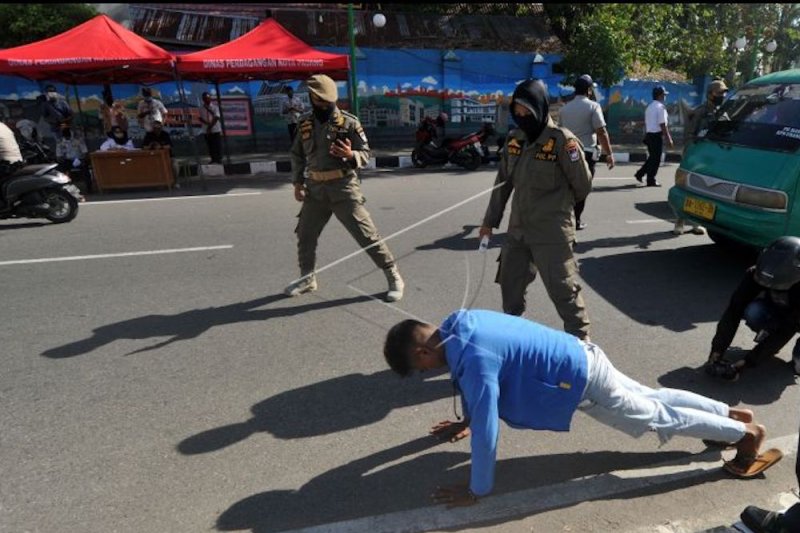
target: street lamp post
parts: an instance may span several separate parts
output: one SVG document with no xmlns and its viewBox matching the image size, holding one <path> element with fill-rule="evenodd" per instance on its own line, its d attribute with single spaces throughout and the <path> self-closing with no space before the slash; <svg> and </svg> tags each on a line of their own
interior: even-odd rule
<svg viewBox="0 0 800 533">
<path fill-rule="evenodd" d="M 355 49 L 355 33 L 354 22 L 353 3 L 348 3 L 348 27 L 350 42 L 350 60 L 351 66 L 349 83 L 351 88 L 351 111 L 357 118 L 359 115 L 359 107 L 357 81 L 357 76 L 356 65 L 357 61 Z"/>
<path fill-rule="evenodd" d="M 354 13 L 353 3 L 348 3 L 348 31 L 350 42 L 350 58 L 351 68 L 348 82 L 350 87 L 351 95 L 351 110 L 354 115 L 359 116 L 359 100 L 357 82 L 357 62 L 355 34 Z M 372 21 L 374 26 L 381 29 L 386 23 L 386 17 L 380 13 L 376 13 L 373 17 Z"/>
<path fill-rule="evenodd" d="M 763 46 L 767 53 L 772 54 L 777 48 L 777 43 L 772 36 L 772 31 L 768 28 L 763 37 L 759 37 L 754 34 L 749 42 L 745 36 L 738 37 L 734 44 L 736 50 L 740 53 L 744 51 L 749 44 L 752 50 L 748 67 L 747 77 L 743 80 L 745 83 L 751 79 L 755 75 L 758 58 L 758 52 L 759 48 L 763 43 L 763 39 L 772 39 Z"/>
</svg>

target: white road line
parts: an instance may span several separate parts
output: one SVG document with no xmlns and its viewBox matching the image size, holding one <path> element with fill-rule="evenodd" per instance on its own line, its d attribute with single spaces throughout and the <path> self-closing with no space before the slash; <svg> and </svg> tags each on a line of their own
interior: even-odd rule
<svg viewBox="0 0 800 533">
<path fill-rule="evenodd" d="M 199 247 L 176 249 L 154 250 L 122 253 L 76 256 L 61 257 L 6 261 L 0 261 L 0 266 L 19 265 L 23 264 L 42 263 L 86 260 L 138 256 L 168 254 L 194 252 L 227 249 L 233 248 L 233 245 L 218 245 L 220 246 Z"/>
<path fill-rule="evenodd" d="M 696 460 L 688 464 L 681 461 L 675 461 L 641 469 L 623 470 L 575 479 L 553 485 L 488 497 L 482 500 L 476 506 L 447 510 L 441 505 L 321 525 L 291 531 L 313 533 L 332 533 L 362 531 L 373 533 L 402 531 L 407 532 L 417 532 L 463 528 L 476 523 L 500 522 L 516 517 L 533 515 L 550 509 L 568 507 L 586 501 L 608 498 L 621 493 L 643 489 L 651 489 L 656 486 L 704 476 L 720 468 L 719 452 L 710 451 L 695 455 Z M 778 448 L 787 456 L 797 453 L 797 433 L 768 440 L 761 449 Z"/>
<path fill-rule="evenodd" d="M 169 201 L 201 199 L 216 198 L 223 198 L 243 196 L 261 195 L 263 192 L 242 192 L 240 193 L 219 194 L 209 195 L 199 195 L 174 197 L 156 198 L 133 199 L 86 202 L 82 203 L 80 207 L 89 206 L 98 206 L 125 203 L 146 202 Z"/>
<path fill-rule="evenodd" d="M 659 223 L 665 223 L 674 224 L 675 220 L 673 219 L 663 219 L 651 218 L 649 219 L 628 220 L 624 221 L 628 224 L 638 224 Z"/>
</svg>

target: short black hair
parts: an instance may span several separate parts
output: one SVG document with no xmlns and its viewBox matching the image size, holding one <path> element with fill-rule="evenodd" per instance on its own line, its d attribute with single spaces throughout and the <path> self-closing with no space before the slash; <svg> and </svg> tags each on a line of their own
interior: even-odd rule
<svg viewBox="0 0 800 533">
<path fill-rule="evenodd" d="M 146 87 L 142 88 L 142 95 L 145 96 L 152 96 L 152 89 L 148 88 L 149 87 Z"/>
<path fill-rule="evenodd" d="M 413 319 L 407 319 L 397 324 L 391 328 L 387 335 L 384 347 L 384 356 L 386 361 L 392 370 L 403 377 L 408 376 L 411 372 L 410 354 L 414 339 L 413 334 L 416 328 L 425 325 L 424 323 Z"/>
</svg>

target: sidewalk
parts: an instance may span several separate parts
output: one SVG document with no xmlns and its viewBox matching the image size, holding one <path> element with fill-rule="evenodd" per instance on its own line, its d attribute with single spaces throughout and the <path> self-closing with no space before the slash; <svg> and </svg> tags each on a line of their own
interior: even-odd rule
<svg viewBox="0 0 800 533">
<path fill-rule="evenodd" d="M 231 154 L 229 162 L 227 157 L 223 157 L 224 164 L 204 164 L 209 158 L 204 155 L 200 157 L 204 177 L 244 175 L 263 173 L 290 172 L 291 168 L 290 158 L 288 152 L 263 152 L 261 153 Z M 411 147 L 396 150 L 384 149 L 373 149 L 370 164 L 365 168 L 408 168 L 413 167 L 411 160 Z M 645 145 L 612 145 L 616 163 L 645 162 L 647 155 Z M 177 159 L 180 165 L 182 177 L 199 175 L 198 168 L 194 158 L 185 157 Z M 665 162 L 681 162 L 681 146 L 674 149 L 665 152 L 664 158 Z M 496 155 L 489 159 L 496 161 Z"/>
</svg>

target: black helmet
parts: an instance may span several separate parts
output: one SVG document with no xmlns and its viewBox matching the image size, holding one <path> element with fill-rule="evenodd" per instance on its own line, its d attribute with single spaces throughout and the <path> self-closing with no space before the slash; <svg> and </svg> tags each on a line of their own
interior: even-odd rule
<svg viewBox="0 0 800 533">
<path fill-rule="evenodd" d="M 791 236 L 785 236 L 779 238 L 762 251 L 757 262 L 754 278 L 756 282 L 767 288 L 777 290 L 787 290 L 800 281 L 800 238 Z"/>
</svg>

